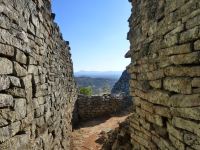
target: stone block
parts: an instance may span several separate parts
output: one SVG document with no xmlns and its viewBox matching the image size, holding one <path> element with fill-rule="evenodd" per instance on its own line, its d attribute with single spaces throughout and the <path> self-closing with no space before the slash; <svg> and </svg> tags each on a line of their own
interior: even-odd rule
<svg viewBox="0 0 200 150">
<path fill-rule="evenodd" d="M 16 87 L 12 87 L 14 88 L 11 88 L 7 90 L 6 90 L 9 94 L 14 96 L 15 97 L 25 98 L 25 90 L 21 88 Z"/>
<path fill-rule="evenodd" d="M 160 79 L 164 77 L 164 71 L 162 70 L 155 70 L 157 71 L 149 72 L 148 71 L 147 76 L 148 80 L 155 80 Z"/>
<path fill-rule="evenodd" d="M 192 81 L 192 87 L 200 87 L 200 78 L 193 78 Z"/>
<path fill-rule="evenodd" d="M 149 101 L 145 101 L 140 99 L 140 104 L 142 109 L 151 113 L 153 113 L 154 109 L 153 111 L 153 104 L 148 102 Z"/>
<path fill-rule="evenodd" d="M 29 65 L 28 68 L 28 73 L 35 74 L 33 75 L 38 75 L 38 73 L 39 71 L 37 66 L 33 65 Z"/>
<path fill-rule="evenodd" d="M 194 46 L 194 50 L 200 50 L 200 40 L 196 40 L 198 41 L 195 41 Z"/>
<path fill-rule="evenodd" d="M 155 148 L 154 144 L 149 141 L 148 141 L 141 137 L 136 135 L 133 135 L 132 138 L 140 144 L 142 145 L 146 148 Z"/>
<path fill-rule="evenodd" d="M 169 93 L 159 90 L 153 90 L 149 92 L 147 96 L 148 98 L 147 97 L 148 101 L 150 101 L 152 103 L 161 105 L 165 106 L 169 106 L 171 105 L 169 101 Z"/>
<path fill-rule="evenodd" d="M 16 99 L 18 98 L 14 99 L 15 100 L 15 104 L 14 108 L 16 113 L 16 119 L 19 120 L 20 120 L 26 117 L 26 99 L 20 98 Z"/>
<path fill-rule="evenodd" d="M 169 48 L 163 49 L 159 51 L 160 56 L 167 56 L 179 54 L 190 53 L 192 51 L 191 48 L 191 44 L 182 44 L 184 45 L 174 46 Z"/>
<path fill-rule="evenodd" d="M 164 89 L 171 91 L 173 91 L 179 93 L 186 94 L 190 94 L 192 93 L 191 80 L 190 78 L 165 78 L 163 82 L 163 85 Z"/>
<path fill-rule="evenodd" d="M 171 118 L 171 113 L 169 107 L 165 107 L 157 105 L 155 105 L 153 106 L 154 112 L 154 113 L 160 116 L 167 117 L 167 118 Z"/>
<path fill-rule="evenodd" d="M 172 150 L 176 150 L 176 148 L 171 144 L 169 140 L 166 139 L 166 141 L 164 138 L 155 136 L 152 136 L 152 142 L 153 140 L 154 144 L 155 142 L 159 149 L 160 148 L 162 150 L 167 149 Z"/>
<path fill-rule="evenodd" d="M 200 92 L 200 88 L 194 88 L 192 91 L 193 94 L 199 94 Z"/>
<path fill-rule="evenodd" d="M 14 56 L 14 52 L 15 52 L 13 47 L 7 45 L 3 45 L 5 44 L 0 43 L 0 55 L 2 55 L 8 57 L 13 57 Z"/>
<path fill-rule="evenodd" d="M 186 0 L 167 0 L 166 3 L 165 10 L 165 14 L 167 14 L 171 12 L 176 10 L 178 8 L 184 5 L 185 1 Z"/>
<path fill-rule="evenodd" d="M 196 64 L 200 62 L 200 52 L 192 52 L 194 53 L 184 54 L 178 55 L 174 55 L 170 57 L 169 58 L 171 63 L 176 65 L 187 64 Z"/>
<path fill-rule="evenodd" d="M 178 42 L 178 34 L 174 34 L 176 35 L 172 35 L 165 37 L 163 45 L 164 43 L 165 47 L 170 47 L 176 45 Z"/>
<path fill-rule="evenodd" d="M 158 89 L 160 89 L 162 86 L 162 81 L 160 80 L 153 80 L 155 81 L 150 81 L 149 83 L 151 87 Z"/>
<path fill-rule="evenodd" d="M 18 50 L 17 49 L 16 56 L 16 61 L 19 63 L 23 64 L 27 64 L 27 57 L 26 56 L 22 51 Z"/>
<path fill-rule="evenodd" d="M 176 95 L 171 96 L 169 100 L 169 101 L 171 105 L 171 106 L 176 107 L 195 107 L 200 106 L 200 100 L 199 102 L 200 96 L 200 94 L 184 95 L 180 94 L 176 94 Z"/>
<path fill-rule="evenodd" d="M 10 81 L 8 77 L 4 75 L 0 75 L 0 91 L 8 89 L 10 86 Z"/>
<path fill-rule="evenodd" d="M 184 132 L 184 143 L 185 143 L 191 147 L 192 148 L 196 150 L 199 150 L 200 148 L 200 139 L 197 135 L 193 134 L 190 132 Z"/>
<path fill-rule="evenodd" d="M 5 94 L 0 94 L 0 108 L 9 107 L 13 107 L 14 103 L 13 100 L 13 96 Z"/>
<path fill-rule="evenodd" d="M 0 71 L 0 75 L 8 74 L 12 74 L 13 72 L 13 63 L 9 60 L 6 58 L 1 58 L 0 56 L 0 69 L 1 67 Z"/>
<path fill-rule="evenodd" d="M 35 117 L 38 118 L 44 115 L 44 105 L 40 105 L 36 110 L 35 108 Z"/>
<path fill-rule="evenodd" d="M 169 133 L 169 138 L 172 143 L 176 149 L 181 150 L 185 150 L 185 144 L 174 137 L 170 134 Z"/>
<path fill-rule="evenodd" d="M 166 76 L 175 76 L 180 77 L 178 76 L 193 77 L 200 76 L 200 67 L 198 66 L 186 67 L 170 66 L 172 67 L 168 67 L 164 69 L 164 72 Z"/>
<path fill-rule="evenodd" d="M 194 27 L 200 25 L 199 21 L 200 23 L 200 15 L 198 15 L 190 19 L 186 22 L 186 28 L 189 29 Z"/>
<path fill-rule="evenodd" d="M 17 87 L 21 87 L 21 83 L 19 78 L 13 76 L 9 76 L 10 82 L 12 86 Z"/>
<path fill-rule="evenodd" d="M 25 90 L 26 89 L 32 88 L 32 75 L 28 75 L 22 78 L 24 86 L 25 86 Z"/>
<path fill-rule="evenodd" d="M 191 29 L 190 29 L 182 33 L 181 32 L 179 43 L 183 43 L 191 41 L 198 39 L 198 35 L 199 31 L 198 27 L 196 27 Z"/>
<path fill-rule="evenodd" d="M 20 77 L 28 75 L 27 74 L 27 70 L 18 63 L 16 62 L 14 62 L 14 68 L 17 76 Z"/>
<path fill-rule="evenodd" d="M 200 107 L 194 107 L 190 108 L 171 108 L 171 112 L 173 116 L 185 118 L 196 120 L 200 120 Z"/>
<path fill-rule="evenodd" d="M 167 129 L 168 133 L 169 133 L 181 141 L 183 141 L 183 137 L 184 135 L 182 131 L 174 127 L 168 122 L 167 125 Z"/>
<path fill-rule="evenodd" d="M 184 118 L 173 117 L 172 122 L 173 125 L 178 128 L 186 130 L 195 134 L 199 136 L 200 134 L 200 132 L 199 123 L 189 120 L 183 119 Z"/>
</svg>

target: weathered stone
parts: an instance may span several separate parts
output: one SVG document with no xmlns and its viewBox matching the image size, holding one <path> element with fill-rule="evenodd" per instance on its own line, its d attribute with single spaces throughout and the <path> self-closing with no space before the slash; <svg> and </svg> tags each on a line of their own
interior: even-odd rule
<svg viewBox="0 0 200 150">
<path fill-rule="evenodd" d="M 193 88 L 192 92 L 193 94 L 197 94 L 200 93 L 200 88 Z"/>
<path fill-rule="evenodd" d="M 131 99 L 127 97 L 128 98 L 121 96 L 117 96 L 105 94 L 104 96 L 91 96 L 79 95 L 77 100 L 75 108 L 78 108 L 77 116 L 78 115 L 80 120 L 85 120 L 92 119 L 92 118 L 104 116 L 104 115 L 120 111 L 121 110 L 130 107 L 132 104 Z M 38 100 L 35 103 L 36 106 L 40 105 L 40 103 L 44 103 L 45 100 L 41 98 L 41 96 L 38 98 L 34 100 Z M 147 105 L 146 107 L 148 107 Z"/>
<path fill-rule="evenodd" d="M 156 80 L 154 81 L 150 81 L 149 83 L 151 87 L 158 89 L 162 87 L 162 81 L 160 80 Z"/>
<path fill-rule="evenodd" d="M 9 76 L 10 81 L 12 86 L 19 87 L 21 87 L 21 83 L 19 78 L 13 76 Z"/>
<path fill-rule="evenodd" d="M 165 75 L 168 76 L 187 76 L 191 77 L 200 76 L 200 68 L 199 66 L 196 66 L 192 67 L 167 67 L 164 71 Z"/>
<path fill-rule="evenodd" d="M 17 50 L 16 57 L 16 61 L 22 64 L 26 64 L 27 62 L 27 58 L 25 54 L 19 50 Z"/>
<path fill-rule="evenodd" d="M 161 56 L 166 56 L 178 54 L 190 53 L 191 51 L 191 45 L 189 44 L 182 44 L 184 45 L 176 46 L 160 50 L 159 53 Z"/>
<path fill-rule="evenodd" d="M 187 78 L 167 78 L 165 79 L 164 80 L 163 85 L 164 89 L 171 91 L 177 92 L 178 93 L 187 94 L 191 94 L 192 92 L 191 83 L 191 79 Z"/>
<path fill-rule="evenodd" d="M 167 123 L 167 131 L 172 135 L 178 139 L 182 141 L 183 141 L 183 138 L 184 134 L 180 131 L 182 130 L 179 130 L 172 126 L 171 124 Z"/>
<path fill-rule="evenodd" d="M 14 48 L 10 46 L 6 45 L 0 43 L 0 54 L 8 57 L 13 57 L 14 55 Z"/>
<path fill-rule="evenodd" d="M 39 106 L 36 110 L 35 108 L 35 117 L 38 118 L 44 115 L 44 105 Z"/>
<path fill-rule="evenodd" d="M 183 5 L 184 5 L 185 1 L 186 0 L 173 0 L 175 1 L 171 0 L 167 0 L 169 1 L 166 1 L 166 5 L 165 8 L 166 6 L 165 12 L 166 14 L 175 10 Z"/>
<path fill-rule="evenodd" d="M 12 74 L 13 72 L 13 65 L 11 61 L 5 58 L 0 58 L 0 66 L 1 70 L 0 68 L 0 74 Z"/>
<path fill-rule="evenodd" d="M 198 15 L 196 16 L 191 19 L 189 19 L 186 23 L 186 28 L 189 29 L 199 25 L 200 23 L 199 24 L 200 20 L 200 15 Z"/>
<path fill-rule="evenodd" d="M 179 42 L 182 43 L 190 41 L 197 39 L 198 39 L 198 34 L 199 30 L 198 27 L 195 27 L 195 28 L 188 30 L 182 33 L 181 33 Z"/>
<path fill-rule="evenodd" d="M 184 142 L 188 145 L 192 147 L 192 148 L 196 150 L 200 149 L 200 138 L 194 134 L 193 134 L 189 132 L 184 132 Z"/>
<path fill-rule="evenodd" d="M 28 69 L 28 73 L 31 73 L 35 75 L 38 75 L 38 67 L 34 65 L 29 65 Z"/>
<path fill-rule="evenodd" d="M 26 89 L 28 89 L 32 87 L 32 75 L 27 75 L 27 76 L 22 78 L 23 82 L 24 85 Z"/>
<path fill-rule="evenodd" d="M 131 138 L 132 144 L 134 145 L 132 149 L 137 150 L 147 149 L 172 150 L 178 149 L 183 150 L 195 150 L 199 149 L 200 142 L 197 137 L 200 137 L 200 113 L 199 109 L 200 105 L 200 52 L 200 21 L 200 0 L 151 0 L 145 1 L 129 0 L 132 4 L 132 13 L 129 19 L 129 24 L 130 30 L 127 37 L 130 42 L 131 62 L 127 69 L 131 76 L 130 89 L 130 94 L 134 100 L 134 116 L 130 118 Z M 156 147 L 151 149 L 147 142 L 154 142 Z M 144 82 L 148 83 L 146 87 L 138 83 Z M 145 141 L 135 138 L 136 135 L 146 140 Z M 146 135 L 151 138 L 147 138 Z"/>
<path fill-rule="evenodd" d="M 180 150 L 185 150 L 185 144 L 184 144 L 180 141 L 174 137 L 170 134 L 169 133 L 169 138 L 172 143 L 174 146 L 175 147 Z"/>
<path fill-rule="evenodd" d="M 16 35 L 16 36 L 21 40 L 26 43 L 30 42 L 29 41 L 29 40 L 26 33 L 23 31 L 19 33 Z"/>
<path fill-rule="evenodd" d="M 185 95 L 178 94 L 176 95 L 171 96 L 169 100 L 172 106 L 175 107 L 193 107 L 200 106 L 200 100 L 199 102 L 200 96 L 200 94 L 186 95 Z"/>
<path fill-rule="evenodd" d="M 157 106 L 153 106 L 153 107 L 155 114 L 159 115 L 164 117 L 171 118 L 171 113 L 169 108 L 167 107 Z"/>
<path fill-rule="evenodd" d="M 198 136 L 200 135 L 200 131 L 199 124 L 195 122 L 188 120 L 183 119 L 181 118 L 175 117 L 172 119 L 172 123 L 175 127 L 186 130 L 198 135 Z"/>
<path fill-rule="evenodd" d="M 8 77 L 3 75 L 4 76 L 0 76 L 0 91 L 8 89 L 10 86 L 10 81 Z"/>
<path fill-rule="evenodd" d="M 0 145 L 0 149 L 6 150 L 7 149 L 14 149 L 12 150 L 17 149 L 33 149 L 30 147 L 32 147 L 28 139 L 30 139 L 30 135 L 26 134 L 20 134 L 22 135 L 17 135 L 4 142 L 4 143 Z"/>
<path fill-rule="evenodd" d="M 192 52 L 194 53 L 184 54 L 178 55 L 174 55 L 169 58 L 172 63 L 176 65 L 185 64 L 199 63 L 200 61 L 200 52 Z"/>
<path fill-rule="evenodd" d="M 195 107 L 191 108 L 171 108 L 171 112 L 173 116 L 185 118 L 197 120 L 200 120 L 200 107 Z"/>
<path fill-rule="evenodd" d="M 0 108 L 7 107 L 13 107 L 13 97 L 10 95 L 4 94 L 0 94 Z"/>
<path fill-rule="evenodd" d="M 193 78 L 192 83 L 192 87 L 200 87 L 200 78 Z"/>
<path fill-rule="evenodd" d="M 196 50 L 200 50 L 200 40 L 197 40 L 194 44 L 194 49 Z"/>
<path fill-rule="evenodd" d="M 16 62 L 14 62 L 14 68 L 17 76 L 20 77 L 25 76 L 27 73 L 26 69 L 24 68 Z"/>
<path fill-rule="evenodd" d="M 43 0 L 30 0 L 28 3 L 24 1 L 15 1 L 9 0 L 5 2 L 1 1 L 0 6 L 0 88 L 0 149 L 4 150 L 13 149 L 27 150 L 36 149 L 60 149 L 58 150 L 70 149 L 70 137 L 72 129 L 71 121 L 72 119 L 72 113 L 76 97 L 76 88 L 73 76 L 73 69 L 69 45 L 64 41 L 58 27 L 51 18 L 51 4 L 49 0 L 44 2 Z"/>
<path fill-rule="evenodd" d="M 174 46 L 174 45 L 178 43 L 178 35 L 176 34 L 174 35 L 170 35 L 172 36 L 165 37 L 164 42 L 165 46 L 168 47 Z"/>
<path fill-rule="evenodd" d="M 13 99 L 15 100 L 15 104 L 14 108 L 16 112 L 16 119 L 19 120 L 20 120 L 26 117 L 26 99 L 25 99 L 19 98 L 21 99 Z"/>
<path fill-rule="evenodd" d="M 15 97 L 25 98 L 25 90 L 21 88 L 15 87 L 14 87 L 11 89 L 6 90 L 9 94 L 14 96 Z"/>
<path fill-rule="evenodd" d="M 152 136 L 152 139 L 155 144 L 156 142 L 156 144 L 159 148 L 164 150 L 165 149 L 175 150 L 177 148 L 174 148 L 174 147 L 170 142 L 166 140 L 161 137 L 160 138 L 155 136 Z"/>
<path fill-rule="evenodd" d="M 164 77 L 164 71 L 162 70 L 156 70 L 158 71 L 148 72 L 147 74 L 148 80 L 156 80 Z"/>
</svg>

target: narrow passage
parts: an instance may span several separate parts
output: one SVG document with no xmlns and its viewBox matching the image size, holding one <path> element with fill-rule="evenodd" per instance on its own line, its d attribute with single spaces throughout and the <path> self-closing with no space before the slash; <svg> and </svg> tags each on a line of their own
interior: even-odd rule
<svg viewBox="0 0 200 150">
<path fill-rule="evenodd" d="M 119 126 L 119 123 L 123 122 L 128 116 L 128 114 L 124 114 L 124 113 L 117 116 L 114 116 L 114 115 L 108 118 L 105 117 L 94 119 L 90 121 L 80 123 L 78 128 L 74 130 L 73 134 L 72 135 L 72 146 L 71 150 L 101 150 L 103 145 L 102 133 L 103 134 L 105 134 L 112 130 L 113 130 Z"/>
</svg>

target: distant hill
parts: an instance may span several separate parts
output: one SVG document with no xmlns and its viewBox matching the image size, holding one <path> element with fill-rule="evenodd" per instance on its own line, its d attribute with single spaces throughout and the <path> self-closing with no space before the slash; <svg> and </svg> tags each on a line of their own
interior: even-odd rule
<svg viewBox="0 0 200 150">
<path fill-rule="evenodd" d="M 103 72 L 99 71 L 78 71 L 80 72 L 75 72 L 75 77 L 87 77 L 96 78 L 100 78 L 115 79 L 119 79 L 122 73 L 122 71 L 107 71 Z"/>
<path fill-rule="evenodd" d="M 119 79 L 113 78 L 100 78 L 84 77 L 75 77 L 75 82 L 76 80 L 77 85 L 79 88 L 82 87 L 86 87 L 91 86 L 93 91 L 93 95 L 101 95 L 107 93 L 111 93 L 111 90 L 114 85 L 117 81 Z"/>
<path fill-rule="evenodd" d="M 131 77 L 130 76 L 127 71 L 126 69 L 122 74 L 120 78 L 115 84 L 111 91 L 112 94 L 116 94 L 123 93 L 128 96 L 129 94 L 129 81 Z"/>
</svg>

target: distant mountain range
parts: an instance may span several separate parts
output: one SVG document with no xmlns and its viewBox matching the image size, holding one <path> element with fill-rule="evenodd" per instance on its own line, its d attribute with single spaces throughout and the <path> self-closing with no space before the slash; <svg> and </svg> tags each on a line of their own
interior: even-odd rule
<svg viewBox="0 0 200 150">
<path fill-rule="evenodd" d="M 78 88 L 85 87 L 91 87 L 93 92 L 93 95 L 99 95 L 111 93 L 111 90 L 114 85 L 117 81 L 119 79 L 111 78 L 102 78 L 86 77 L 75 77 L 75 80 L 77 84 Z"/>
<path fill-rule="evenodd" d="M 78 71 L 80 72 L 75 72 L 75 77 L 85 77 L 96 78 L 100 78 L 115 79 L 119 79 L 122 73 L 122 71 Z"/>
</svg>

